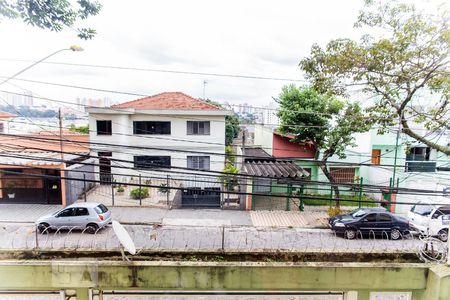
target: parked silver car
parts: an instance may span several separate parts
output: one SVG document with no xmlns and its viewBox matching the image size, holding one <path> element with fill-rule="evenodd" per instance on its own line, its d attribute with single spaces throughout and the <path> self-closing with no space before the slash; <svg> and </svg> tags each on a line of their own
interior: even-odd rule
<svg viewBox="0 0 450 300">
<path fill-rule="evenodd" d="M 95 233 L 100 228 L 102 228 L 111 223 L 112 218 L 111 213 L 105 205 L 99 203 L 90 202 L 76 203 L 66 207 L 54 213 L 39 218 L 35 223 L 40 233 L 45 232 L 51 229 L 66 228 L 78 228 L 90 233 Z"/>
</svg>

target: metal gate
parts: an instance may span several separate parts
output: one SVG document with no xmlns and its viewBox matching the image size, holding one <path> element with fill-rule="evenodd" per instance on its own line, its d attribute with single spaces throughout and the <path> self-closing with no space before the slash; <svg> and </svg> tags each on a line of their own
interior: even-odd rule
<svg viewBox="0 0 450 300">
<path fill-rule="evenodd" d="M 203 188 L 205 189 L 197 188 L 190 188 L 182 190 L 182 207 L 203 207 L 216 208 L 220 208 L 220 202 L 221 198 L 220 193 L 220 188 Z"/>
</svg>

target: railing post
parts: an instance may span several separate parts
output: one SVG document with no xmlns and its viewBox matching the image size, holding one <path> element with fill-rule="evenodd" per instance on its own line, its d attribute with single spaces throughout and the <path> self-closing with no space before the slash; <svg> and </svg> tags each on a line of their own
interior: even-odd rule
<svg viewBox="0 0 450 300">
<path fill-rule="evenodd" d="M 39 233 L 38 233 L 39 231 L 38 226 L 35 226 L 35 245 L 36 245 L 35 247 L 36 249 L 39 248 L 38 237 Z"/>
<path fill-rule="evenodd" d="M 116 205 L 115 204 L 114 189 L 114 185 L 112 182 L 111 186 L 112 196 L 112 206 Z"/>
<path fill-rule="evenodd" d="M 83 173 L 83 182 L 84 198 L 84 202 L 87 202 L 87 197 L 86 193 L 87 195 L 86 180 L 86 174 Z"/>
<path fill-rule="evenodd" d="M 141 174 L 139 174 L 139 205 L 142 206 L 142 197 L 141 192 L 142 194 L 141 183 Z"/>
<path fill-rule="evenodd" d="M 360 179 L 359 192 L 359 208 L 361 208 L 362 192 L 363 180 L 362 176 Z"/>
<path fill-rule="evenodd" d="M 169 196 L 170 191 L 169 187 L 170 183 L 169 179 L 169 175 L 167 173 L 166 177 L 167 175 L 166 182 L 167 190 L 166 194 L 167 206 L 169 206 L 169 200 L 170 196 L 169 198 L 170 194 Z"/>
<path fill-rule="evenodd" d="M 300 211 L 304 211 L 304 205 L 303 194 L 304 190 L 304 186 L 303 184 L 300 188 L 299 201 L 300 202 L 299 205 L 299 209 Z"/>
</svg>

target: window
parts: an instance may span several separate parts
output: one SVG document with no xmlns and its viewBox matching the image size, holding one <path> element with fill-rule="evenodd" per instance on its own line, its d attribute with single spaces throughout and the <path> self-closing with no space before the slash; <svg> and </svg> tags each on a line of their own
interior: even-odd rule
<svg viewBox="0 0 450 300">
<path fill-rule="evenodd" d="M 112 135 L 112 121 L 110 120 L 97 120 L 97 135 Z"/>
<path fill-rule="evenodd" d="M 205 170 L 210 170 L 210 157 L 208 156 L 187 156 L 187 167 L 192 169 Z"/>
<path fill-rule="evenodd" d="M 102 213 L 106 213 L 108 210 L 108 209 L 105 205 L 101 204 L 100 204 L 96 207 L 95 208 L 96 212 L 100 214 Z"/>
<path fill-rule="evenodd" d="M 210 135 L 210 122 L 208 121 L 187 121 L 187 134 L 190 135 Z"/>
<path fill-rule="evenodd" d="M 356 169 L 354 168 L 337 167 L 333 168 L 330 168 L 330 172 L 331 174 L 334 178 L 337 183 L 352 183 L 354 182 Z"/>
<path fill-rule="evenodd" d="M 411 211 L 415 213 L 423 216 L 427 216 L 430 215 L 433 209 L 433 206 L 429 205 L 421 205 L 417 204 L 419 205 L 414 205 L 411 210 Z"/>
<path fill-rule="evenodd" d="M 66 209 L 62 211 L 58 214 L 58 217 L 69 217 L 73 216 L 74 210 L 74 208 L 69 208 L 67 209 Z"/>
<path fill-rule="evenodd" d="M 409 153 L 407 154 L 406 159 L 408 161 L 430 161 L 430 157 L 431 149 L 430 147 L 413 147 L 409 149 Z"/>
<path fill-rule="evenodd" d="M 133 124 L 133 133 L 136 134 L 166 134 L 170 135 L 171 133 L 171 122 L 153 121 L 134 121 Z"/>
<path fill-rule="evenodd" d="M 367 215 L 364 219 L 365 222 L 376 222 L 376 214 L 371 214 Z"/>
<path fill-rule="evenodd" d="M 83 207 L 77 207 L 79 208 L 74 208 L 75 212 L 75 216 L 85 216 L 89 215 L 88 209 Z"/>
<path fill-rule="evenodd" d="M 434 213 L 432 217 L 432 219 L 436 219 L 441 216 L 444 215 L 450 215 L 450 207 L 442 207 L 438 209 L 437 209 Z"/>
<path fill-rule="evenodd" d="M 372 149 L 372 156 L 371 160 L 372 164 L 376 165 L 380 165 L 381 157 L 381 150 L 379 149 Z"/>
<path fill-rule="evenodd" d="M 135 156 L 134 159 L 134 166 L 135 168 L 144 169 L 152 169 L 150 168 L 165 166 L 170 167 L 171 165 L 171 157 L 169 156 Z"/>
<path fill-rule="evenodd" d="M 390 215 L 388 214 L 380 214 L 379 217 L 379 221 L 382 222 L 391 222 L 392 220 Z"/>
<path fill-rule="evenodd" d="M 0 122 L 0 133 L 4 133 L 4 123 Z"/>
</svg>

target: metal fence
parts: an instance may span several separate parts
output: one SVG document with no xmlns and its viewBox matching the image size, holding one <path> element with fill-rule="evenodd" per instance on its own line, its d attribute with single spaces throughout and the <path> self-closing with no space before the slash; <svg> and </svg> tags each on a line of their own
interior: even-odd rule
<svg viewBox="0 0 450 300">
<path fill-rule="evenodd" d="M 220 226 L 216 227 L 194 226 L 147 226 L 133 225 L 126 228 L 139 251 L 149 250 L 154 251 L 190 251 L 194 254 L 198 251 L 216 251 L 246 253 L 267 252 L 342 253 L 416 253 L 419 258 L 427 262 L 444 262 L 448 251 L 447 244 L 431 237 L 417 238 L 406 232 L 400 235 L 399 240 L 392 240 L 389 233 L 383 232 L 377 235 L 373 232 L 363 236 L 360 231 L 356 233 L 355 239 L 349 240 L 337 235 L 330 230 L 307 230 L 299 228 L 269 228 Z M 18 225 L 10 230 L 0 229 L 1 236 L 0 249 L 15 250 L 31 249 L 35 250 L 94 251 L 106 251 L 119 250 L 121 247 L 112 229 L 108 227 L 92 232 L 74 227 L 64 227 L 57 230 L 40 232 L 32 226 L 24 226 Z"/>
</svg>

